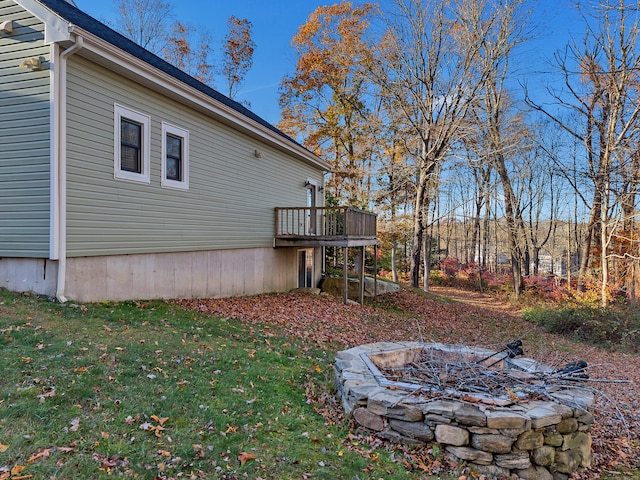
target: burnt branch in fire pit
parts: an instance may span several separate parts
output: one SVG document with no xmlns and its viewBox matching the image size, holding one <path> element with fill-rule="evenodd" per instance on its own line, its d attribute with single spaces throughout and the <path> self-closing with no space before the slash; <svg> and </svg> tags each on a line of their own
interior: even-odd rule
<svg viewBox="0 0 640 480">
<path fill-rule="evenodd" d="M 565 367 L 550 374 L 542 372 L 527 372 L 510 368 L 505 368 L 504 361 L 517 355 L 522 351 L 522 342 L 518 340 L 509 344 L 502 350 L 479 360 L 469 359 L 453 353 L 430 350 L 421 352 L 418 358 L 400 367 L 379 368 L 382 375 L 389 381 L 415 385 L 419 391 L 413 391 L 411 395 L 424 394 L 427 390 L 431 392 L 462 397 L 467 397 L 480 394 L 484 397 L 506 398 L 515 403 L 535 399 L 548 398 L 548 393 L 556 386 L 565 385 L 576 380 L 584 380 L 589 377 L 584 373 L 588 366 L 584 361 L 572 362 Z M 506 356 L 497 360 L 492 360 L 502 352 Z"/>
</svg>

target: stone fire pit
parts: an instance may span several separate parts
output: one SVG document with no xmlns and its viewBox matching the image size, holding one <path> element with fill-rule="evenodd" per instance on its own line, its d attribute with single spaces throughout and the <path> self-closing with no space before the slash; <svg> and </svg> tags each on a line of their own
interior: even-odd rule
<svg viewBox="0 0 640 480">
<path fill-rule="evenodd" d="M 442 445 L 447 452 L 479 473 L 496 476 L 518 475 L 522 479 L 565 480 L 572 472 L 589 467 L 592 459 L 590 429 L 593 421 L 592 408 L 595 395 L 569 374 L 562 374 L 529 358 L 502 358 L 508 355 L 481 348 L 433 343 L 401 342 L 396 343 L 382 342 L 357 347 L 337 353 L 335 362 L 336 388 L 346 412 L 361 426 L 388 440 L 418 445 L 433 441 Z"/>
</svg>

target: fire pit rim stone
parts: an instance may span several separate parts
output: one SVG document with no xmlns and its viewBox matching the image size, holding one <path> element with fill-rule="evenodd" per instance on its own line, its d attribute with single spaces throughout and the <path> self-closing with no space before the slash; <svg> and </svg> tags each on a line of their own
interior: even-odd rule
<svg viewBox="0 0 640 480">
<path fill-rule="evenodd" d="M 379 342 L 362 345 L 338 352 L 335 358 L 336 387 L 347 415 L 351 415 L 358 401 L 366 399 L 368 403 L 372 401 L 395 407 L 402 404 L 432 403 L 434 399 L 427 401 L 407 394 L 407 390 L 400 388 L 399 382 L 389 382 L 376 368 L 372 371 L 370 357 L 375 354 L 388 353 L 411 349 L 426 349 L 441 350 L 447 352 L 487 356 L 497 351 L 484 348 L 465 345 L 430 342 L 402 341 L 398 342 Z M 533 422 L 540 427 L 543 421 L 540 416 L 552 416 L 549 409 L 565 418 L 570 413 L 562 406 L 583 410 L 586 414 L 592 407 L 596 398 L 592 391 L 576 387 L 572 388 L 568 387 L 550 395 L 554 400 L 528 402 L 532 409 L 524 409 L 529 415 L 533 415 Z M 552 373 L 553 369 L 533 359 L 525 358 L 506 359 L 513 367 L 526 372 L 537 372 Z M 399 388 L 390 391 L 388 383 L 393 384 Z M 516 410 L 522 405 L 517 405 L 509 410 Z M 350 392 L 355 401 L 349 401 Z M 498 408 L 506 405 L 497 405 Z"/>
</svg>

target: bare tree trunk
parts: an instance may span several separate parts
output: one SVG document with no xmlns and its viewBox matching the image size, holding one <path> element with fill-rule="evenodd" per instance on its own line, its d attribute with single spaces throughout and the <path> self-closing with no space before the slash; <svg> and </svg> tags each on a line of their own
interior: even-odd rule
<svg viewBox="0 0 640 480">
<path fill-rule="evenodd" d="M 484 228 L 483 237 L 483 266 L 487 266 L 488 263 L 490 263 L 488 258 L 489 254 L 489 250 L 488 248 L 490 241 L 490 222 L 491 212 L 490 193 L 488 187 L 485 193 L 485 216 L 483 224 L 483 230 Z M 496 273 L 496 269 L 494 267 L 494 273 Z M 495 244 L 497 250 L 497 241 Z"/>
<path fill-rule="evenodd" d="M 505 210 L 507 225 L 507 231 L 510 249 L 512 277 L 514 284 L 514 294 L 517 299 L 524 290 L 524 283 L 522 273 L 523 256 L 520 244 L 518 231 L 519 231 L 518 209 L 516 205 L 517 200 L 513 191 L 508 173 L 502 155 L 496 155 L 494 160 L 494 166 L 501 180 L 505 203 Z"/>
<path fill-rule="evenodd" d="M 426 228 L 425 215 L 425 200 L 427 196 L 427 182 L 426 175 L 421 169 L 416 197 L 414 214 L 413 237 L 413 247 L 411 251 L 410 276 L 410 285 L 415 288 L 420 288 L 420 269 L 422 260 L 423 244 L 423 240 Z"/>
<path fill-rule="evenodd" d="M 431 257 L 431 236 L 427 235 L 425 239 L 424 246 L 424 256 L 423 254 L 424 261 L 423 272 L 424 270 L 423 283 L 423 290 L 428 293 L 429 289 L 430 269 Z"/>
<path fill-rule="evenodd" d="M 580 267 L 578 275 L 578 291 L 584 291 L 585 287 L 585 281 L 589 271 L 589 262 L 591 258 L 591 246 L 596 235 L 600 214 L 600 196 L 597 192 L 594 198 L 594 204 L 591 209 L 589 220 L 587 224 L 585 237 L 582 243 L 580 254 Z"/>
<path fill-rule="evenodd" d="M 601 252 L 601 306 L 606 307 L 608 303 L 607 289 L 609 278 L 608 247 L 609 240 L 608 235 L 608 183 L 601 202 L 600 224 Z"/>
<path fill-rule="evenodd" d="M 572 265 L 571 258 L 571 223 L 570 218 L 567 224 L 567 287 L 570 292 L 572 287 L 571 284 L 571 269 Z"/>
<path fill-rule="evenodd" d="M 391 251 L 391 259 L 392 273 L 392 277 L 393 281 L 397 283 L 399 280 L 398 281 L 397 262 L 397 242 L 394 238 L 394 240 L 392 240 Z"/>
</svg>

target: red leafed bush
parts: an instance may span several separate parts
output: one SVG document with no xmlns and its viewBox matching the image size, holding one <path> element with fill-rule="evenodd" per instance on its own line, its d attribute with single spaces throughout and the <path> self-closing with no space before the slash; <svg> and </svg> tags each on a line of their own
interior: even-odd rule
<svg viewBox="0 0 640 480">
<path fill-rule="evenodd" d="M 441 271 L 445 273 L 449 277 L 455 277 L 459 272 L 460 266 L 456 258 L 452 257 L 447 257 L 441 261 Z"/>
<path fill-rule="evenodd" d="M 525 288 L 529 291 L 533 293 L 539 294 L 541 296 L 546 297 L 557 289 L 556 281 L 554 277 L 546 277 L 537 275 L 524 278 Z"/>
</svg>

